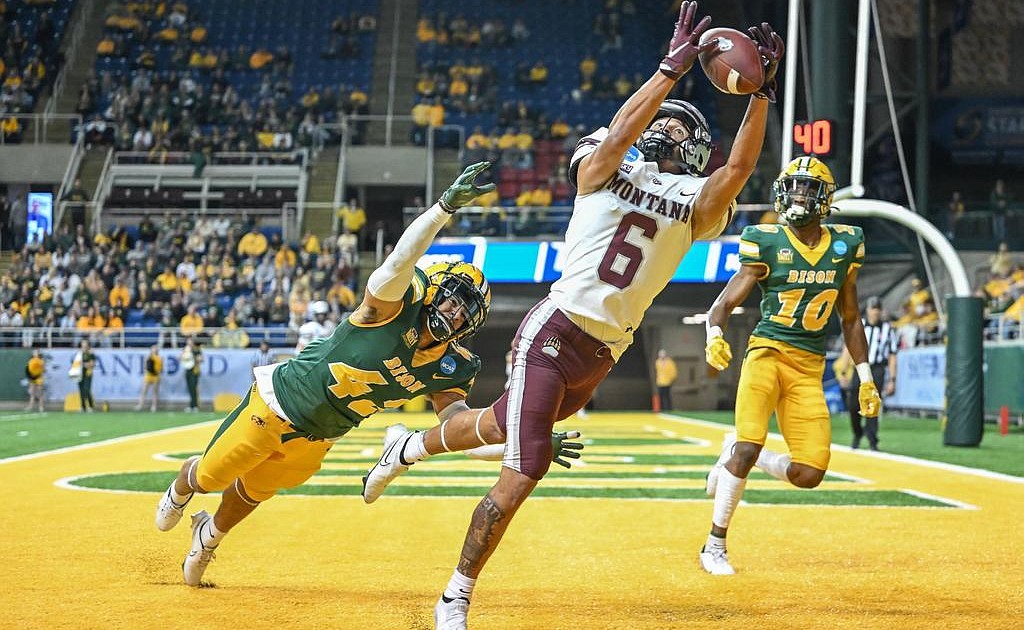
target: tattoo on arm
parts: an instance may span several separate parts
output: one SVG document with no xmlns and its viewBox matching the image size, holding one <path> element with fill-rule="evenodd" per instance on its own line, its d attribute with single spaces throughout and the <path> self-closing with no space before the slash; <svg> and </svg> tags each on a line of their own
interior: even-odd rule
<svg viewBox="0 0 1024 630">
<path fill-rule="evenodd" d="M 364 304 L 353 314 L 359 324 L 375 323 L 379 318 L 379 313 L 377 308 Z"/>
<path fill-rule="evenodd" d="M 467 576 L 476 576 L 497 545 L 508 524 L 505 513 L 488 493 L 479 503 L 473 514 L 472 519 L 464 544 L 458 567 L 459 572 Z"/>
</svg>

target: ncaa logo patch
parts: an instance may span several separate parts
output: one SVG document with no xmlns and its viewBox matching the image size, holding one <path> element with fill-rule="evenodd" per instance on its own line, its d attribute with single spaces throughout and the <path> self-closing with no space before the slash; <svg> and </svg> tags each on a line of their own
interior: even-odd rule
<svg viewBox="0 0 1024 630">
<path fill-rule="evenodd" d="M 559 355 L 560 345 L 560 339 L 556 337 L 552 336 L 545 341 L 541 350 L 544 353 L 552 357 L 556 357 Z"/>
<path fill-rule="evenodd" d="M 634 162 L 640 159 L 641 154 L 639 150 L 634 146 L 630 146 L 626 152 L 624 158 L 624 162 Z"/>
<path fill-rule="evenodd" d="M 789 249 L 785 248 L 777 251 L 777 263 L 793 263 L 793 252 Z"/>
<path fill-rule="evenodd" d="M 450 375 L 455 372 L 456 368 L 456 362 L 454 358 L 450 356 L 444 356 L 440 362 L 439 368 L 440 372 L 446 375 Z"/>
<path fill-rule="evenodd" d="M 847 243 L 843 241 L 836 241 L 832 243 L 832 248 L 836 255 L 842 256 L 847 253 L 848 249 Z"/>
</svg>

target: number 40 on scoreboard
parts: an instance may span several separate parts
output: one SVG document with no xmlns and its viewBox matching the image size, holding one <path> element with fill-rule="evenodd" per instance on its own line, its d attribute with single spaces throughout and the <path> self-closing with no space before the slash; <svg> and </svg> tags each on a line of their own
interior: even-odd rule
<svg viewBox="0 0 1024 630">
<path fill-rule="evenodd" d="M 794 123 L 792 133 L 794 144 L 802 150 L 804 154 L 826 157 L 831 155 L 833 148 L 833 121 L 826 119 L 819 119 L 814 121 Z"/>
</svg>

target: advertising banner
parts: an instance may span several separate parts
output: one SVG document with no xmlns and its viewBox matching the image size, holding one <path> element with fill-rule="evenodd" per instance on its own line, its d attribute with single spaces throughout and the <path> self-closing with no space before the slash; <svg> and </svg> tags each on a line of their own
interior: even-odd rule
<svg viewBox="0 0 1024 630">
<path fill-rule="evenodd" d="M 459 239 L 443 237 L 433 244 L 418 264 L 423 268 L 438 262 L 470 262 L 482 269 L 490 283 L 548 283 L 559 279 L 564 266 L 565 252 L 564 241 L 512 241 L 506 242 L 476 238 Z M 740 268 L 737 241 L 699 241 L 694 243 L 670 281 L 677 283 L 725 283 Z"/>
<path fill-rule="evenodd" d="M 97 360 L 93 375 L 92 392 L 97 404 L 106 401 L 136 401 L 140 394 L 148 349 L 100 349 L 94 350 Z M 200 399 L 208 405 L 217 393 L 235 393 L 243 395 L 252 382 L 252 362 L 257 350 L 213 349 L 203 348 L 200 382 Z M 77 349 L 47 349 L 46 382 L 47 400 L 62 401 L 69 394 L 78 392 L 78 383 L 67 375 Z M 163 369 L 160 385 L 160 401 L 165 402 L 180 402 L 184 404 L 189 400 L 184 376 L 179 363 L 180 349 L 162 349 Z"/>
<path fill-rule="evenodd" d="M 897 371 L 896 390 L 893 396 L 886 398 L 886 404 L 893 407 L 914 409 L 943 410 L 945 405 L 945 370 L 946 366 L 945 347 L 940 345 L 901 350 L 897 357 Z"/>
</svg>

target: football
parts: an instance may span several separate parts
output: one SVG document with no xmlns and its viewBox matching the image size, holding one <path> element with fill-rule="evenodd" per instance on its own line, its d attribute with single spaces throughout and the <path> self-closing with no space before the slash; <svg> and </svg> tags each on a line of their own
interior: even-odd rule
<svg viewBox="0 0 1024 630">
<path fill-rule="evenodd" d="M 714 28 L 705 32 L 700 40 L 701 44 L 717 38 L 717 45 L 699 55 L 699 61 L 705 73 L 713 85 L 720 91 L 731 94 L 750 94 L 756 92 L 764 82 L 764 65 L 756 43 L 744 33 L 730 28 Z"/>
</svg>

